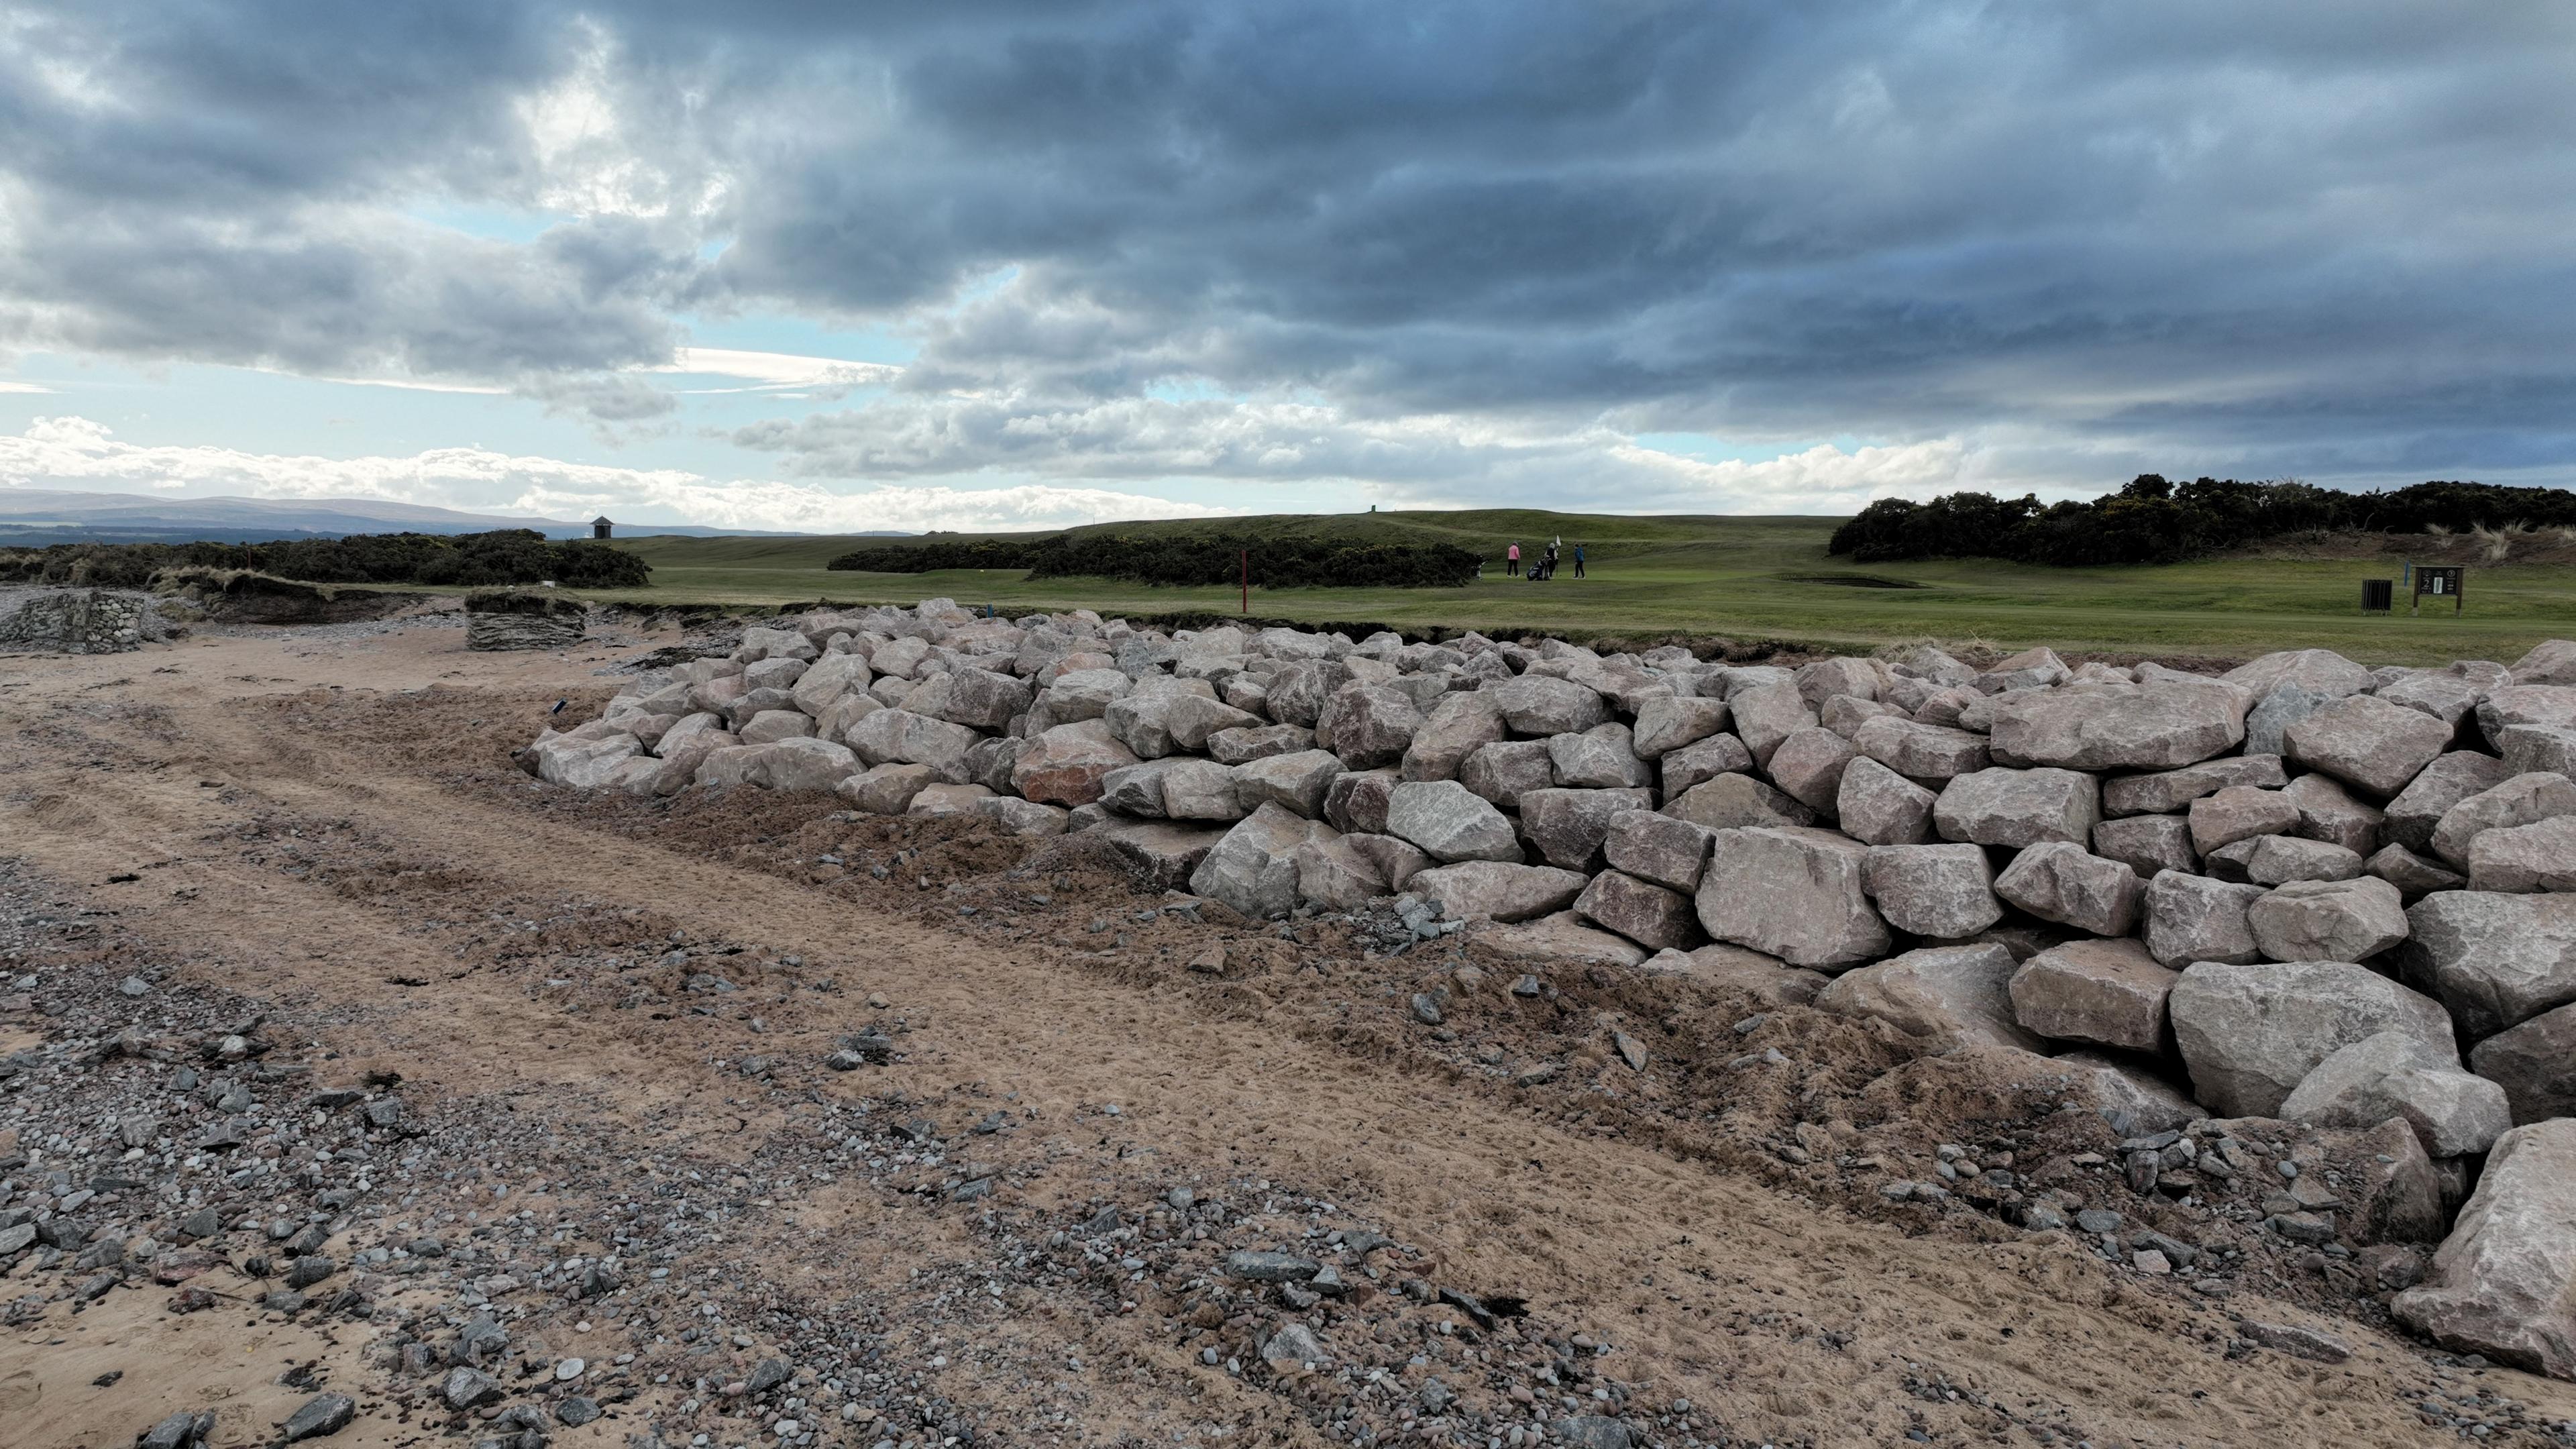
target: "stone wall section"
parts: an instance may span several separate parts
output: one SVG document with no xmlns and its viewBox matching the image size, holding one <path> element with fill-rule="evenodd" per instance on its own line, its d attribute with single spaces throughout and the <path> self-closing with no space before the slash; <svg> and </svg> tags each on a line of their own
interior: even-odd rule
<svg viewBox="0 0 2576 1449">
<path fill-rule="evenodd" d="M 150 601 L 142 594 L 92 589 L 88 590 L 49 590 L 31 595 L 14 610 L 0 615 L 0 651 L 67 654 L 100 654 L 139 650 L 150 622 Z"/>
</svg>

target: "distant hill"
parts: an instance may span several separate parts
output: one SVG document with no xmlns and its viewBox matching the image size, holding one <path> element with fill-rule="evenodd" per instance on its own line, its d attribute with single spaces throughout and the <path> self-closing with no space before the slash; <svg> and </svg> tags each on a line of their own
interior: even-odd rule
<svg viewBox="0 0 2576 1449">
<path fill-rule="evenodd" d="M 33 546 L 64 542 L 257 542 L 384 533 L 464 534 L 507 528 L 531 528 L 551 539 L 587 538 L 592 530 L 588 522 L 471 513 L 429 506 L 368 499 L 270 499 L 235 497 L 178 498 L 112 493 L 0 488 L 0 545 Z M 796 534 L 687 525 L 635 524 L 620 529 L 637 535 L 796 537 Z"/>
</svg>

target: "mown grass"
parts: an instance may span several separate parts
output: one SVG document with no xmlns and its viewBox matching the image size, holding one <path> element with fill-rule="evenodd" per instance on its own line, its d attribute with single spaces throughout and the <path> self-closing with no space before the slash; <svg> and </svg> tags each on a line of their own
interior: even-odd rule
<svg viewBox="0 0 2576 1449">
<path fill-rule="evenodd" d="M 1309 589 L 1263 575 L 1256 546 L 1251 612 L 1259 618 L 1382 623 L 1402 629 L 1546 630 L 1583 637 L 1693 635 L 1857 650 L 1917 638 L 2113 653 L 2239 657 L 2286 647 L 2331 647 L 2371 663 L 2436 663 L 2455 658 L 2512 659 L 2539 640 L 2576 634 L 2576 567 L 2536 565 L 2471 568 L 2464 616 L 2428 606 L 2424 616 L 2361 614 L 2359 581 L 2395 573 L 2383 562 L 2224 559 L 2161 567 L 2062 569 L 1981 560 L 1855 566 L 1824 551 L 1837 519 L 1801 517 L 1630 517 L 1493 510 L 1195 520 L 1107 525 L 1117 531 L 1331 536 L 1385 542 L 1445 540 L 1477 548 L 1494 560 L 1485 579 L 1464 589 Z M 1005 611 L 1086 606 L 1108 613 L 1236 612 L 1235 588 L 1157 588 L 1098 579 L 1023 580 L 1015 571 L 966 571 L 906 575 L 826 570 L 831 558 L 902 539 L 641 537 L 616 542 L 653 566 L 653 588 L 595 593 L 594 597 L 668 603 L 905 602 L 937 594 Z M 1534 584 L 1501 576 L 1502 544 L 1518 538 L 1526 554 L 1555 535 L 1586 544 L 1591 577 Z"/>
</svg>

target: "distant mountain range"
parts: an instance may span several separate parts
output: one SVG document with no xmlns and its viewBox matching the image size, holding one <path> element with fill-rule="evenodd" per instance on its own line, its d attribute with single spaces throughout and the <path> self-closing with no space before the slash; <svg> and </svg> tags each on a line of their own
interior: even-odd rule
<svg viewBox="0 0 2576 1449">
<path fill-rule="evenodd" d="M 457 534 L 508 528 L 532 528 L 553 539 L 586 538 L 592 533 L 590 523 L 469 513 L 436 507 L 363 499 L 267 499 L 236 497 L 178 498 L 0 487 L 0 544 L 23 546 L 65 542 L 265 542 L 291 538 L 398 532 Z M 621 536 L 801 536 L 790 532 L 637 523 L 620 529 Z"/>
</svg>

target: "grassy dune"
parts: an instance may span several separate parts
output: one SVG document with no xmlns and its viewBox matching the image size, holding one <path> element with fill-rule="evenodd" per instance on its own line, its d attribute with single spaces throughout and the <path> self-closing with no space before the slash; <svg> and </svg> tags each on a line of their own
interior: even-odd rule
<svg viewBox="0 0 2576 1449">
<path fill-rule="evenodd" d="M 2576 568 L 2554 565 L 2471 568 L 2465 617 L 2442 611 L 2367 617 L 2358 610 L 2360 579 L 2395 575 L 2394 566 L 2374 561 L 2227 559 L 2156 568 L 2057 569 L 1978 560 L 1859 566 L 1824 552 L 1837 519 L 1803 517 L 1607 516 L 1495 509 L 1108 524 L 1103 531 L 1275 536 L 1316 535 L 1385 542 L 1446 541 L 1478 549 L 1493 560 L 1485 580 L 1463 589 L 1308 589 L 1265 576 L 1254 549 L 1252 613 L 1266 618 L 1647 637 L 1675 632 L 1859 649 L 1914 638 L 2141 654 L 2242 656 L 2282 647 L 2325 646 L 2377 664 L 2514 657 L 2540 639 L 2576 634 Z M 1235 612 L 1234 588 L 1157 588 L 1088 578 L 1024 582 L 1016 572 L 972 570 L 910 575 L 826 571 L 830 558 L 903 540 L 823 537 L 786 539 L 646 537 L 617 542 L 653 565 L 654 588 L 602 596 L 677 603 L 906 602 L 935 594 L 1009 610 L 1081 606 L 1122 613 Z M 1585 543 L 1592 577 L 1533 584 L 1501 576 L 1501 547 L 1516 538 L 1528 554 L 1554 535 Z"/>
</svg>

